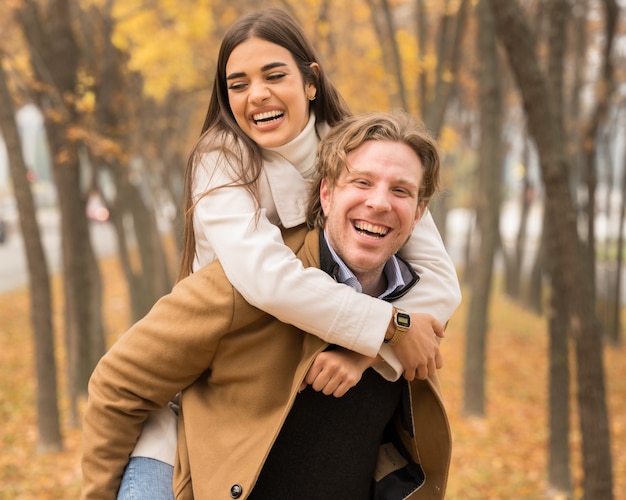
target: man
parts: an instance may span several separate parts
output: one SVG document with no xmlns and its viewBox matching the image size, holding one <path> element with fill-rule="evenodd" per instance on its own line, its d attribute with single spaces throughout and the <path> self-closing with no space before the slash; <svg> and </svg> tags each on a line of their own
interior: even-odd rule
<svg viewBox="0 0 626 500">
<path fill-rule="evenodd" d="M 301 332 L 248 305 L 232 287 L 216 262 L 178 284 L 152 311 L 117 342 L 97 366 L 90 384 L 90 397 L 85 416 L 83 468 L 83 498 L 114 498 L 126 462 L 148 411 L 164 406 L 181 389 L 177 459 L 173 485 L 176 498 L 218 499 L 223 498 L 328 498 L 357 499 L 444 498 L 450 455 L 450 433 L 434 372 L 429 380 L 388 382 L 367 367 L 377 361 L 331 347 L 316 337 Z M 317 266 L 366 293 L 390 300 L 398 299 L 419 280 L 410 267 L 394 255 L 405 242 L 437 186 L 439 163 L 435 142 L 406 115 L 371 114 L 347 119 L 323 140 L 319 155 L 320 178 L 310 213 L 311 232 L 299 228 L 285 232 L 285 239 L 306 266 Z M 389 330 L 386 340 L 400 346 L 407 329 L 405 314 L 398 310 L 396 327 Z M 326 398 L 316 390 L 345 397 Z M 315 390 L 301 388 L 310 382 Z"/>
</svg>

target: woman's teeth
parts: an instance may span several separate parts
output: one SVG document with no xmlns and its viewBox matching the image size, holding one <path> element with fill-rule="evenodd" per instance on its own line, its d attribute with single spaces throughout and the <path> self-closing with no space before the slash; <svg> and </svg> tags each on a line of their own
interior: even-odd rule
<svg viewBox="0 0 626 500">
<path fill-rule="evenodd" d="M 283 113 L 280 111 L 270 111 L 268 112 L 261 113 L 254 115 L 253 116 L 253 120 L 258 123 L 259 122 L 266 122 L 274 120 L 279 118 L 283 116 Z"/>
</svg>

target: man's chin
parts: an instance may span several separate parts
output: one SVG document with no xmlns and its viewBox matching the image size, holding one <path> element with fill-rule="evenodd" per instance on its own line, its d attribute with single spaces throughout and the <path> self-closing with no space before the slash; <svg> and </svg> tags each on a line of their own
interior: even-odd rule
<svg viewBox="0 0 626 500">
<path fill-rule="evenodd" d="M 345 261 L 347 266 L 350 268 L 355 275 L 362 274 L 368 274 L 382 270 L 388 258 L 383 258 L 373 259 L 371 254 L 349 259 L 349 261 Z"/>
</svg>

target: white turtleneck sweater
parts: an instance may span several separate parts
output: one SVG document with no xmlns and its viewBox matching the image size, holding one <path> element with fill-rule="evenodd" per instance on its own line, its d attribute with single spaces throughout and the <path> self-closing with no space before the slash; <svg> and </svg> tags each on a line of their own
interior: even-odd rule
<svg viewBox="0 0 626 500">
<path fill-rule="evenodd" d="M 311 113 L 308 123 L 300 134 L 290 142 L 284 145 L 263 150 L 264 158 L 268 159 L 273 157 L 273 154 L 278 154 L 292 165 L 304 179 L 312 179 L 316 171 L 316 156 L 317 150 L 320 140 L 320 135 L 325 135 L 329 127 L 323 126 L 319 132 L 316 128 L 315 114 Z"/>
</svg>

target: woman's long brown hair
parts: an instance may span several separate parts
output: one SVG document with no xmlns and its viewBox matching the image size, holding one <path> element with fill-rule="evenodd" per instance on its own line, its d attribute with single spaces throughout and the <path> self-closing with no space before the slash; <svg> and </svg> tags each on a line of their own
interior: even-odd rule
<svg viewBox="0 0 626 500">
<path fill-rule="evenodd" d="M 226 65 L 232 51 L 241 43 L 253 37 L 260 38 L 283 47 L 290 51 L 301 73 L 305 84 L 313 84 L 317 91 L 315 100 L 310 103 L 311 110 L 315 112 L 316 120 L 333 125 L 350 114 L 347 104 L 325 74 L 316 52 L 298 23 L 285 11 L 272 8 L 245 15 L 233 24 L 225 35 L 220 48 L 213 88 L 201 135 L 190 155 L 184 177 L 184 204 L 185 212 L 183 252 L 178 280 L 188 276 L 192 271 L 195 254 L 195 237 L 193 227 L 193 211 L 195 203 L 192 194 L 194 171 L 203 154 L 212 150 L 219 150 L 230 163 L 236 174 L 234 183 L 246 189 L 259 202 L 257 183 L 262 167 L 261 148 L 242 131 L 237 124 L 229 104 L 226 77 Z M 311 67 L 316 62 L 320 70 L 316 73 Z"/>
</svg>

